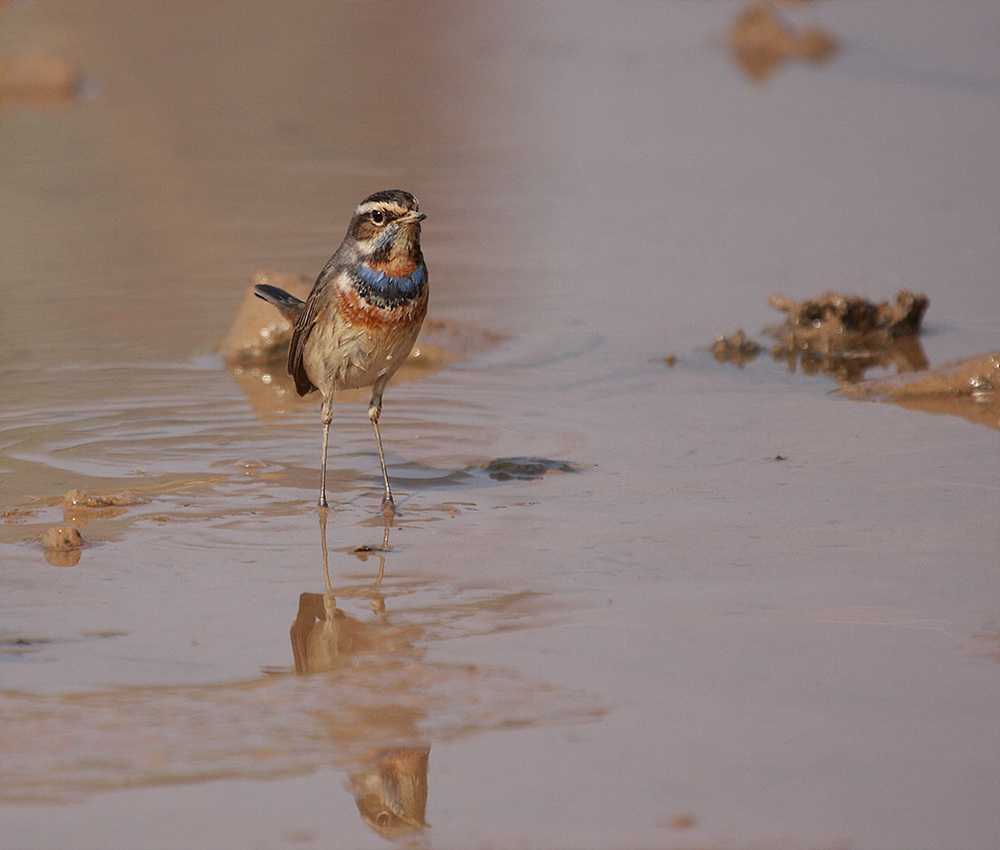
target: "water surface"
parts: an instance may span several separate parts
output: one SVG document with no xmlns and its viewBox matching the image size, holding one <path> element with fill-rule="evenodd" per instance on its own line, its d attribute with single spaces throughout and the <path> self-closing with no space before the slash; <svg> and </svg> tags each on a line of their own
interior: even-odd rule
<svg viewBox="0 0 1000 850">
<path fill-rule="evenodd" d="M 0 8 L 0 51 L 56 52 L 80 62 L 86 95 L 70 106 L 0 110 L 0 355 L 2 546 L 3 845 L 14 847 L 387 847 L 353 799 L 361 778 L 419 809 L 419 778 L 406 773 L 427 751 L 426 828 L 406 834 L 429 847 L 993 847 L 997 833 L 998 662 L 1000 643 L 997 432 L 960 419 L 829 395 L 836 383 L 763 355 L 740 369 L 712 359 L 714 336 L 773 323 L 769 292 L 802 299 L 830 288 L 888 300 L 904 286 L 930 297 L 922 351 L 932 365 L 997 349 L 1000 108 L 995 3 L 828 3 L 782 11 L 792 27 L 825 26 L 841 47 L 826 65 L 788 62 L 762 84 L 744 76 L 724 45 L 740 3 L 541 4 L 73 3 L 56 0 Z M 315 508 L 320 436 L 318 405 L 230 370 L 215 352 L 257 268 L 315 275 L 341 239 L 353 206 L 370 192 L 398 185 L 420 197 L 434 318 L 483 333 L 456 362 L 400 380 L 386 392 L 382 431 L 401 514 L 383 540 L 378 463 L 362 397 L 347 399 L 335 416 L 326 537 Z M 75 525 L 89 544 L 56 567 L 36 538 Z M 64 507 L 72 490 L 137 496 L 121 509 Z"/>
</svg>

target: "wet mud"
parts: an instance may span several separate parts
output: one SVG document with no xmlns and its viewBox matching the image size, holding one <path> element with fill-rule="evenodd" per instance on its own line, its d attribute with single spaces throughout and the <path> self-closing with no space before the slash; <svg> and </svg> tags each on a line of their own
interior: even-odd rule
<svg viewBox="0 0 1000 850">
<path fill-rule="evenodd" d="M 745 331 L 739 330 L 727 336 L 718 336 L 711 349 L 716 361 L 731 363 L 741 368 L 755 359 L 762 349 L 761 345 L 746 335 Z"/>
<path fill-rule="evenodd" d="M 255 4 L 132 4 L 0 3 L 0 56 L 67 57 L 35 77 L 0 62 L 4 203 L 0 205 L 0 596 L 4 600 L 0 644 L 0 844 L 21 849 L 172 847 L 811 848 L 949 846 L 993 850 L 997 676 L 997 386 L 995 252 L 996 4 L 790 3 L 592 5 L 584 16 L 547 4 Z M 329 511 L 315 509 L 320 449 L 319 400 L 298 397 L 285 370 L 288 322 L 249 292 L 263 282 L 303 296 L 342 234 L 341 211 L 383 185 L 412 185 L 429 217 L 422 236 L 433 292 L 423 333 L 387 395 L 383 426 L 398 515 L 380 511 L 380 473 L 363 391 L 338 396 L 331 441 Z M 406 65 L 372 65 L 371 56 L 407 56 Z"/>
<path fill-rule="evenodd" d="M 1000 430 L 1000 351 L 956 362 L 886 378 L 879 378 L 841 385 L 838 391 L 851 398 L 872 401 L 886 401 L 911 409 L 929 413 L 960 416 L 973 423 Z"/>
<path fill-rule="evenodd" d="M 754 0 L 736 15 L 728 33 L 729 46 L 739 66 L 750 79 L 759 83 L 765 82 L 784 64 L 790 61 L 802 60 L 815 64 L 821 64 L 830 60 L 840 47 L 837 38 L 823 26 L 796 27 L 789 23 L 779 11 L 779 4 L 770 0 Z M 783 4 L 786 8 L 795 4 L 796 0 Z"/>
<path fill-rule="evenodd" d="M 19 109 L 65 106 L 75 102 L 78 98 L 83 86 L 83 79 L 79 68 L 63 57 L 41 54 L 0 55 L 0 109 Z"/>
</svg>

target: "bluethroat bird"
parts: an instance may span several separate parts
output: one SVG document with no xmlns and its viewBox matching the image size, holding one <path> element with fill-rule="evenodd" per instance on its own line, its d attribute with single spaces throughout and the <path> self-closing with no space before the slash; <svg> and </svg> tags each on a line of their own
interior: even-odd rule
<svg viewBox="0 0 1000 850">
<path fill-rule="evenodd" d="M 288 373 L 293 377 L 300 396 L 319 389 L 323 398 L 321 413 L 323 429 L 319 507 L 327 507 L 326 488 L 327 449 L 335 392 L 342 389 L 373 387 L 368 416 L 374 428 L 384 485 L 383 510 L 395 512 L 379 427 L 383 393 L 389 381 L 412 349 L 426 314 L 428 302 L 428 276 L 420 245 L 420 224 L 425 218 L 414 195 L 401 190 L 384 190 L 371 195 L 357 205 L 344 240 L 319 275 L 305 303 L 277 287 L 257 284 L 254 294 L 275 306 L 294 326 L 287 362 Z"/>
</svg>

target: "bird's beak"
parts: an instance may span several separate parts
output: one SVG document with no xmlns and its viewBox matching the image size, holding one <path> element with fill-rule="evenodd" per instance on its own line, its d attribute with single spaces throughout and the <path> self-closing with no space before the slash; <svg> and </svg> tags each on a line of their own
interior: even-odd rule
<svg viewBox="0 0 1000 850">
<path fill-rule="evenodd" d="M 407 213 L 402 219 L 407 223 L 416 223 L 422 221 L 427 217 L 425 213 L 413 211 Z"/>
</svg>

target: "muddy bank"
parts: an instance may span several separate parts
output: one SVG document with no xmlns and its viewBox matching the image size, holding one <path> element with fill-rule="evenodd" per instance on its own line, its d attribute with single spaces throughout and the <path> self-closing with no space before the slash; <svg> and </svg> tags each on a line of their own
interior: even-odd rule
<svg viewBox="0 0 1000 850">
<path fill-rule="evenodd" d="M 928 369 L 887 378 L 880 378 L 843 385 L 837 390 L 852 399 L 892 402 L 906 408 L 930 413 L 960 416 L 976 424 L 1000 430 L 1000 351 Z"/>
</svg>

